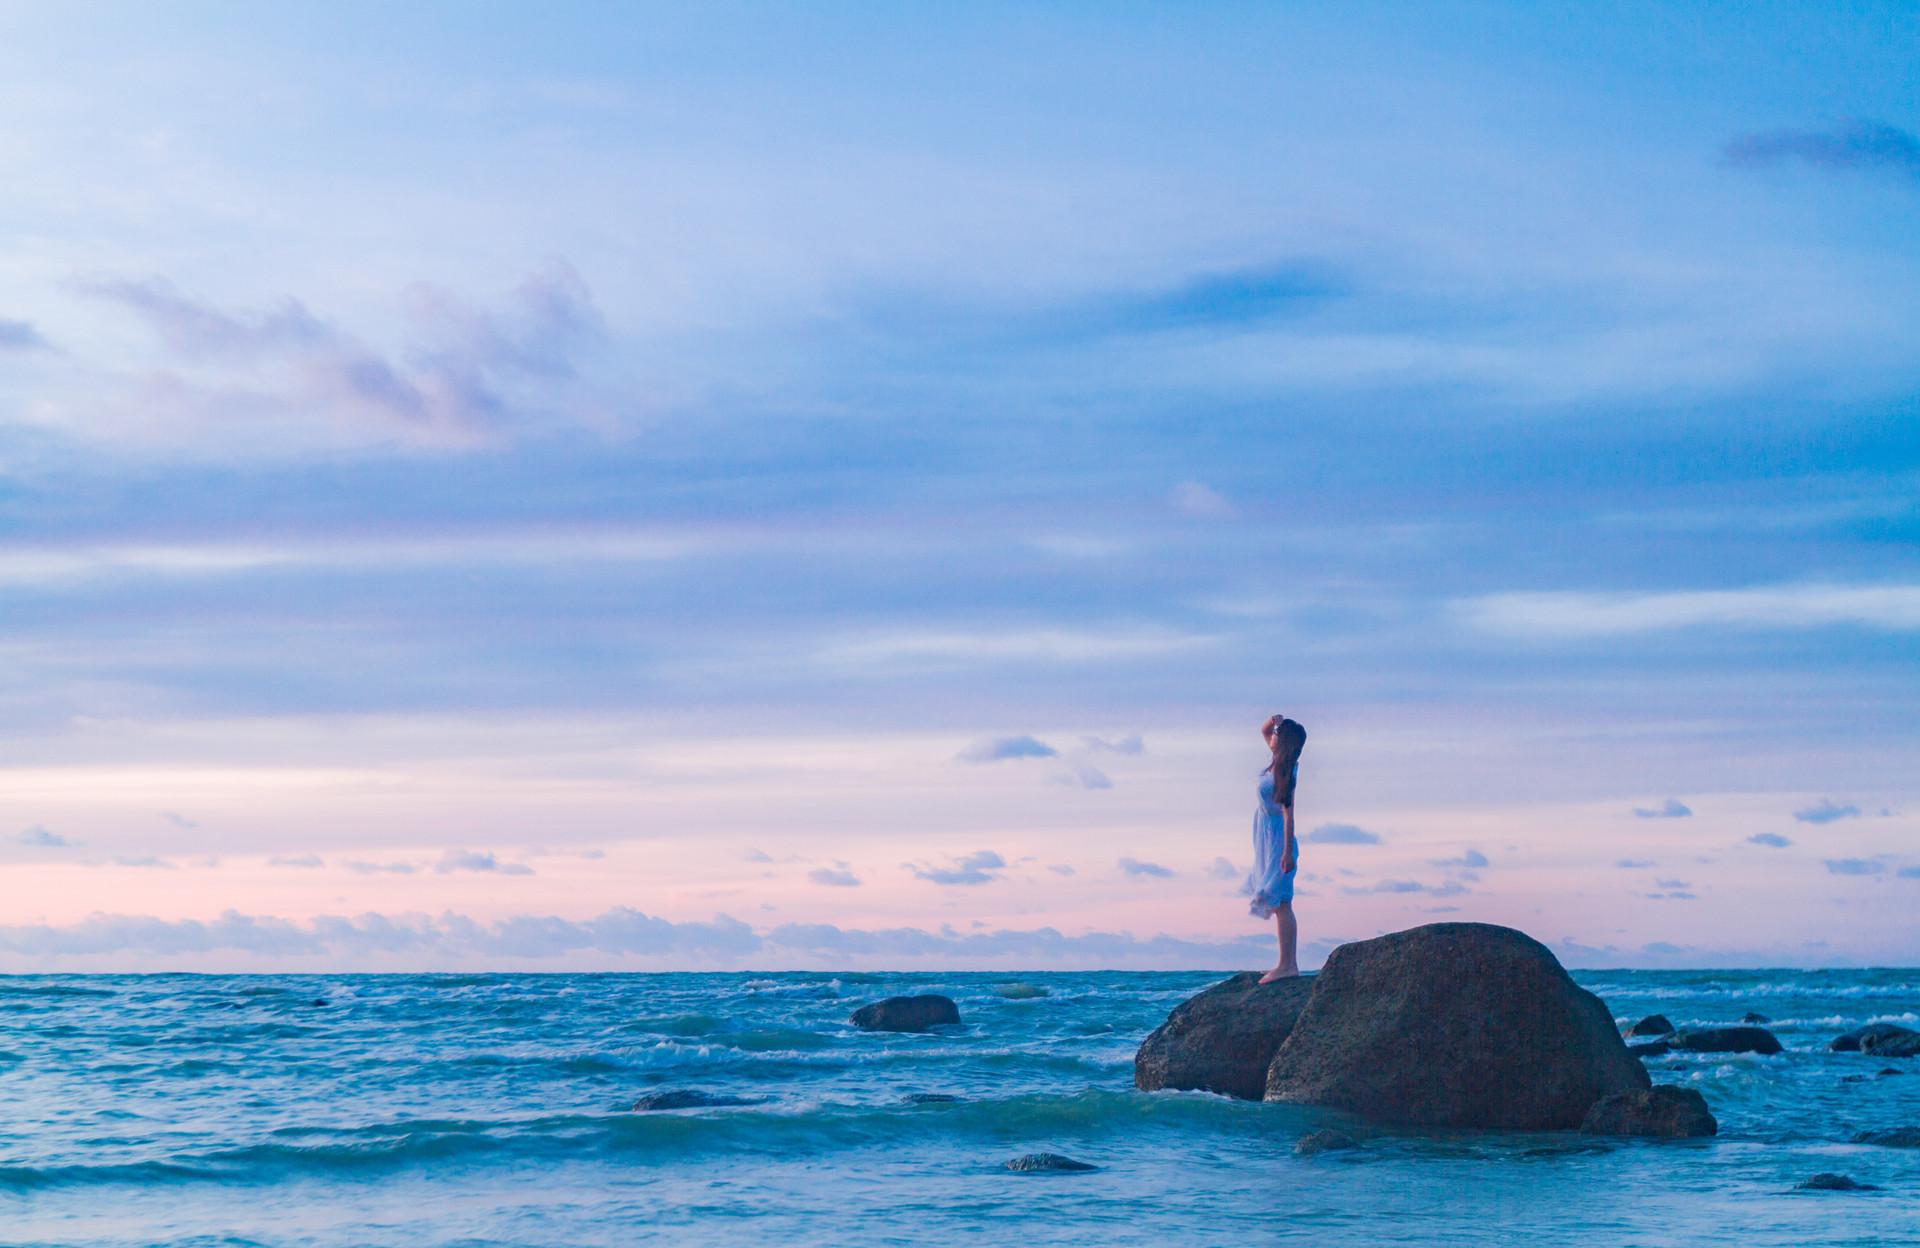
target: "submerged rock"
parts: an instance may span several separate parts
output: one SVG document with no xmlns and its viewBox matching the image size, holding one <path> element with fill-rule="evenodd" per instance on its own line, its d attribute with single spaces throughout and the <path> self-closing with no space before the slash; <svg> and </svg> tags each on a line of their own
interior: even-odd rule
<svg viewBox="0 0 1920 1248">
<path fill-rule="evenodd" d="M 1823 1172 L 1812 1176 L 1795 1185 L 1798 1190 L 1827 1191 L 1873 1191 L 1879 1189 L 1873 1185 L 1861 1183 L 1845 1175 Z"/>
<path fill-rule="evenodd" d="M 1783 1047 L 1775 1035 L 1765 1028 L 1754 1026 L 1733 1026 L 1735 1027 L 1692 1029 L 1677 1032 L 1668 1040 L 1674 1048 L 1691 1052 L 1776 1054 L 1783 1051 Z"/>
<path fill-rule="evenodd" d="M 1861 1039 L 1861 1052 L 1869 1056 L 1890 1057 L 1909 1057 L 1920 1055 L 1920 1032 L 1899 1028 L 1896 1033 L 1883 1033 Z"/>
<path fill-rule="evenodd" d="M 1755 1012 L 1750 1011 L 1743 1015 L 1740 1021 L 1744 1024 L 1766 1024 L 1772 1021 L 1768 1016 Z"/>
<path fill-rule="evenodd" d="M 1876 1023 L 1852 1030 L 1837 1037 L 1828 1044 L 1829 1050 L 1835 1052 L 1861 1051 L 1865 1042 L 1885 1036 L 1897 1036 L 1901 1034 L 1913 1034 L 1906 1028 L 1890 1023 Z"/>
<path fill-rule="evenodd" d="M 670 1089 L 643 1095 L 634 1102 L 631 1112 L 652 1112 L 698 1108 L 752 1105 L 760 1102 L 754 1099 L 731 1095 L 710 1093 L 697 1089 Z"/>
<path fill-rule="evenodd" d="M 1631 1044 L 1627 1046 L 1628 1052 L 1638 1058 L 1648 1058 L 1661 1056 L 1671 1053 L 1673 1045 L 1665 1041 L 1650 1041 L 1637 1044 Z"/>
<path fill-rule="evenodd" d="M 1478 923 L 1440 923 L 1341 946 L 1330 955 L 1290 1033 L 1280 1046 L 1267 1073 L 1264 1099 L 1341 1108 L 1376 1121 L 1410 1125 L 1536 1130 L 1575 1129 L 1601 1096 L 1651 1087 L 1647 1073 L 1627 1050 L 1606 1007 L 1597 997 L 1575 984 L 1548 948 L 1514 929 Z"/>
<path fill-rule="evenodd" d="M 1312 990 L 1316 977 L 1299 976 L 1260 986 L 1258 972 L 1243 972 L 1212 986 L 1175 1008 L 1164 1024 L 1149 1035 L 1135 1054 L 1135 1085 L 1142 1090 L 1204 1090 L 1248 1100 L 1262 1099 L 1272 1057 L 1291 1031 Z"/>
<path fill-rule="evenodd" d="M 1360 1142 L 1346 1132 L 1331 1128 L 1314 1131 L 1302 1136 L 1296 1143 L 1294 1152 L 1298 1155 L 1311 1155 L 1323 1152 L 1356 1148 Z"/>
<path fill-rule="evenodd" d="M 1920 1148 L 1920 1126 L 1903 1126 L 1888 1129 L 1863 1131 L 1855 1134 L 1851 1142 L 1901 1148 Z"/>
<path fill-rule="evenodd" d="M 1023 1155 L 1004 1162 L 1004 1168 L 1010 1171 L 1025 1173 L 1050 1172 L 1081 1172 L 1097 1170 L 1096 1166 L 1053 1153 L 1044 1152 Z"/>
<path fill-rule="evenodd" d="M 948 997 L 936 993 L 892 997 L 860 1007 L 851 1016 L 850 1022 L 861 1029 L 900 1032 L 922 1032 L 936 1026 L 960 1023 L 960 1017 L 956 1004 Z"/>
<path fill-rule="evenodd" d="M 997 995 L 1006 999 L 1019 1000 L 1043 998 L 1050 995 L 1050 990 L 1044 986 L 1023 982 L 1016 982 L 997 985 L 994 990 Z"/>
<path fill-rule="evenodd" d="M 1717 1134 L 1717 1123 L 1700 1092 L 1671 1085 L 1658 1086 L 1611 1094 L 1598 1100 L 1586 1115 L 1579 1128 L 1584 1134 L 1632 1136 L 1659 1138 L 1696 1138 Z"/>
<path fill-rule="evenodd" d="M 1662 1014 L 1655 1014 L 1646 1017 L 1630 1026 L 1624 1034 L 1628 1037 L 1653 1037 L 1670 1035 L 1675 1029 L 1670 1020 Z"/>
</svg>

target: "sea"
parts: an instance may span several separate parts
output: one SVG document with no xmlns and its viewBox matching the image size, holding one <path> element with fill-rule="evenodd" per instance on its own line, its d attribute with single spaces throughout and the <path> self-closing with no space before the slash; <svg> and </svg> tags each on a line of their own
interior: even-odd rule
<svg viewBox="0 0 1920 1248">
<path fill-rule="evenodd" d="M 1920 1061 L 1827 1052 L 1832 1036 L 1874 1020 L 1920 1026 L 1920 969 L 1576 972 L 1624 1024 L 1658 1011 L 1680 1025 L 1733 1023 L 1749 1010 L 1764 1014 L 1788 1051 L 1776 1056 L 1671 1055 L 1648 1063 L 1654 1080 L 1699 1089 L 1722 1124 L 1718 1138 L 1695 1141 L 1597 1140 L 1576 1135 L 1390 1131 L 1347 1151 L 1296 1156 L 1302 1133 L 1343 1120 L 1325 1111 L 1131 1087 L 1134 1049 L 1177 1003 L 1221 977 L 1216 973 L 204 975 L 0 977 L 0 1243 L 67 1246 L 412 1245 L 1238 1245 L 1865 1245 L 1920 1244 L 1920 1150 L 1853 1142 L 1857 1132 L 1920 1124 Z M 951 995 L 964 1021 L 935 1035 L 871 1034 L 849 1026 L 849 1011 L 868 1000 L 917 991 Z M 632 1113 L 639 1097 L 679 1088 L 750 1104 Z M 1096 1168 L 1082 1172 L 1013 1173 L 1003 1163 L 1032 1152 L 1057 1152 Z M 1809 1192 L 1795 1185 L 1826 1171 L 1878 1190 Z"/>
</svg>

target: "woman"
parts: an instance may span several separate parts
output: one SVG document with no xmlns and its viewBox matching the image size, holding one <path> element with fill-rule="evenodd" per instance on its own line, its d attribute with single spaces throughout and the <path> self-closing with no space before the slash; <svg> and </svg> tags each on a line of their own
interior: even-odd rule
<svg viewBox="0 0 1920 1248">
<path fill-rule="evenodd" d="M 1275 714 L 1262 725 L 1261 732 L 1272 756 L 1258 783 L 1259 802 L 1253 825 L 1254 869 L 1248 882 L 1251 914 L 1262 919 L 1275 918 L 1280 957 L 1277 965 L 1260 978 L 1261 985 L 1297 975 L 1297 923 L 1291 906 L 1298 851 L 1293 807 L 1299 760 L 1307 735 L 1299 722 Z"/>
</svg>

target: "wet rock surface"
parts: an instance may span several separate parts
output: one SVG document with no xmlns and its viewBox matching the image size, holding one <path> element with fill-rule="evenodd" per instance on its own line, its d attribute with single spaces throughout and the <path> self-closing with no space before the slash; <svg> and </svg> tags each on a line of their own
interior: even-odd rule
<svg viewBox="0 0 1920 1248">
<path fill-rule="evenodd" d="M 1667 1138 L 1699 1138 L 1717 1134 L 1718 1124 L 1699 1091 L 1669 1085 L 1610 1094 L 1595 1103 L 1579 1126 L 1584 1134 Z"/>
<path fill-rule="evenodd" d="M 1651 1087 L 1646 1072 L 1624 1044 L 1604 1003 L 1574 983 L 1548 948 L 1515 929 L 1476 923 L 1441 923 L 1340 946 L 1330 956 L 1267 1073 L 1265 1099 L 1340 1108 L 1377 1122 L 1407 1125 L 1540 1130 L 1576 1129 L 1601 1097 Z"/>
<path fill-rule="evenodd" d="M 865 1030 L 901 1032 L 924 1032 L 937 1026 L 957 1024 L 961 1021 L 957 1006 L 950 998 L 938 993 L 887 998 L 861 1007 L 852 1014 L 850 1020 L 855 1026 Z"/>
<path fill-rule="evenodd" d="M 1204 1090 L 1248 1100 L 1260 1100 L 1264 1094 L 1268 1069 L 1277 1050 L 1286 1039 L 1312 991 L 1316 976 L 1302 976 L 1259 985 L 1259 972 L 1244 972 L 1214 985 L 1174 1009 L 1165 1023 L 1144 1040 L 1135 1057 L 1135 1085 L 1142 1090 Z"/>
</svg>

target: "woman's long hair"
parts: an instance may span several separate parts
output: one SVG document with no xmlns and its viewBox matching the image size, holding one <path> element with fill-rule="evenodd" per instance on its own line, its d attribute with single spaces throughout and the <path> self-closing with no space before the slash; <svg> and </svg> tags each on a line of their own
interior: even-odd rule
<svg viewBox="0 0 1920 1248">
<path fill-rule="evenodd" d="M 1275 728 L 1273 739 L 1273 759 L 1266 770 L 1274 772 L 1275 778 L 1273 802 L 1277 805 L 1290 805 L 1294 796 L 1295 770 L 1306 740 L 1306 730 L 1298 721 L 1283 717 Z"/>
</svg>

